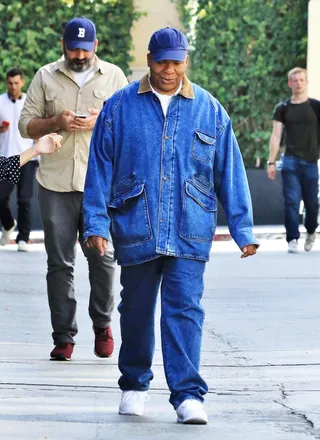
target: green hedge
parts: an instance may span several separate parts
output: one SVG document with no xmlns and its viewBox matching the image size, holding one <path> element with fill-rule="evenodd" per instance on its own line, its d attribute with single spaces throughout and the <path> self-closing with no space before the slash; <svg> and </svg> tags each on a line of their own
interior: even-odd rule
<svg viewBox="0 0 320 440">
<path fill-rule="evenodd" d="M 0 47 L 1 53 L 0 76 L 2 80 L 0 84 L 0 92 L 7 89 L 4 81 L 6 71 L 13 66 L 20 66 L 25 73 L 28 84 L 39 67 L 56 60 L 62 55 L 61 40 L 66 22 L 75 16 L 84 16 L 95 22 L 99 44 L 97 54 L 102 59 L 119 65 L 125 73 L 129 74 L 130 51 L 132 47 L 132 42 L 130 33 L 133 22 L 141 15 L 134 8 L 133 0 L 0 0 Z"/>
<path fill-rule="evenodd" d="M 176 0 L 183 21 L 194 49 L 190 52 L 191 62 L 191 79 L 208 90 L 221 101 L 232 118 L 233 124 L 246 164 L 251 165 L 257 157 L 267 159 L 268 146 L 272 125 L 272 114 L 275 104 L 289 96 L 286 72 L 296 66 L 305 67 L 306 63 L 308 0 L 217 0 Z"/>
</svg>

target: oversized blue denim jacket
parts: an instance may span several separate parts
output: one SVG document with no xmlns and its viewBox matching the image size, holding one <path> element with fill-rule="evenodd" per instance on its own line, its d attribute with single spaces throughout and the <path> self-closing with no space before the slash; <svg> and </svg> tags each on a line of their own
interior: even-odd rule
<svg viewBox="0 0 320 440">
<path fill-rule="evenodd" d="M 148 78 L 144 77 L 141 81 L 137 81 L 115 93 L 105 104 L 97 120 L 91 142 L 89 160 L 84 193 L 84 205 L 85 239 L 91 236 L 100 236 L 109 239 L 110 228 L 117 260 L 120 265 L 130 265 L 142 263 L 164 255 L 208 261 L 215 231 L 217 214 L 217 197 L 223 206 L 231 235 L 240 248 L 248 244 L 258 244 L 252 233 L 252 205 L 245 171 L 240 151 L 228 115 L 218 101 L 202 88 L 192 83 L 185 76 L 180 93 L 172 98 L 165 118 L 159 100 L 149 87 Z"/>
</svg>

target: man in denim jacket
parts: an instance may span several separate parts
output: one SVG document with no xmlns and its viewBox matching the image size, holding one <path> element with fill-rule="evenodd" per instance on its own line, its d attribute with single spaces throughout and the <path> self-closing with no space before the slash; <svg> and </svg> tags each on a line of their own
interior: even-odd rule
<svg viewBox="0 0 320 440">
<path fill-rule="evenodd" d="M 251 200 L 242 158 L 227 114 L 218 101 L 202 88 L 190 82 L 186 76 L 188 42 L 184 34 L 173 28 L 165 28 L 153 33 L 149 45 L 148 64 L 151 74 L 115 93 L 106 103 L 97 121 L 92 139 L 84 196 L 85 234 L 88 248 L 96 247 L 102 256 L 108 246 L 110 228 L 118 262 L 121 266 L 121 302 L 119 306 L 122 342 L 119 358 L 119 368 L 122 374 L 118 383 L 122 392 L 119 414 L 142 415 L 147 394 L 153 375 L 151 367 L 155 344 L 154 317 L 158 290 L 161 289 L 161 329 L 164 369 L 171 394 L 170 401 L 177 412 L 178 422 L 206 424 L 208 419 L 203 407 L 203 397 L 208 391 L 207 385 L 199 373 L 202 332 L 204 313 L 200 302 L 203 291 L 203 275 L 214 235 L 216 224 L 218 197 L 225 211 L 231 235 L 242 251 L 242 257 L 254 255 L 258 244 L 252 233 L 252 213 Z"/>
</svg>

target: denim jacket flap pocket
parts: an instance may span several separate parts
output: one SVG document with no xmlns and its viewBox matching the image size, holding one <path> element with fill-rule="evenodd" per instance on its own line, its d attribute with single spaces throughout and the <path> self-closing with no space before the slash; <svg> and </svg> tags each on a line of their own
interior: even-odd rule
<svg viewBox="0 0 320 440">
<path fill-rule="evenodd" d="M 216 141 L 215 137 L 210 135 L 210 136 L 200 131 L 196 131 L 196 134 L 202 142 L 203 142 L 210 145 L 214 145 Z"/>
<path fill-rule="evenodd" d="M 216 199 L 214 195 L 209 193 L 207 188 L 204 188 L 190 181 L 187 181 L 185 185 L 185 189 L 187 194 L 193 199 L 201 206 L 207 211 L 216 211 L 217 209 L 216 203 Z"/>
<path fill-rule="evenodd" d="M 111 230 L 112 236 L 116 245 L 125 246 L 132 246 L 136 244 L 148 241 L 152 239 L 152 232 L 149 213 L 147 196 L 146 191 L 145 184 L 134 181 L 127 180 L 123 186 L 118 187 L 115 197 L 111 200 L 108 206 L 109 212 L 111 219 Z"/>
<path fill-rule="evenodd" d="M 208 163 L 212 162 L 214 155 L 216 139 L 214 135 L 208 134 L 200 130 L 195 130 L 192 149 L 192 156 L 197 160 L 203 162 L 208 162 Z"/>
<path fill-rule="evenodd" d="M 127 203 L 132 199 L 140 195 L 141 195 L 144 190 L 145 184 L 143 183 L 141 184 L 135 184 L 132 188 L 128 190 L 128 186 L 123 189 L 125 190 L 123 194 L 121 194 L 117 197 L 110 201 L 109 205 L 109 208 L 119 208 L 123 205 Z"/>
</svg>

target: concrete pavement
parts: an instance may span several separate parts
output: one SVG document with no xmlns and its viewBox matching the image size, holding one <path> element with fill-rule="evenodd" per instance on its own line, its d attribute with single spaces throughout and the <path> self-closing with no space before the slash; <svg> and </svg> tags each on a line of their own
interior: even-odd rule
<svg viewBox="0 0 320 440">
<path fill-rule="evenodd" d="M 144 417 L 124 417 L 117 414 L 120 395 L 117 385 L 117 355 L 120 341 L 118 312 L 114 312 L 113 326 L 116 344 L 116 354 L 111 359 L 103 360 L 93 356 L 93 334 L 87 312 L 88 285 L 86 263 L 81 253 L 78 253 L 76 269 L 76 287 L 79 333 L 72 361 L 63 363 L 52 362 L 47 359 L 52 346 L 45 280 L 46 260 L 43 244 L 32 244 L 30 253 L 17 253 L 15 244 L 0 249 L 1 275 L 0 308 L 0 440 L 70 439 L 74 440 L 131 439 L 184 439 L 247 440 L 299 440 L 320 439 L 320 346 L 319 342 L 320 318 L 320 274 L 319 269 L 320 239 L 312 252 L 288 255 L 285 240 L 266 240 L 262 237 L 260 250 L 256 257 L 242 260 L 235 244 L 231 241 L 214 242 L 211 262 L 207 266 L 203 302 L 206 312 L 201 369 L 210 389 L 205 401 L 210 423 L 206 426 L 182 426 L 176 423 L 175 414 L 168 401 L 169 395 L 162 369 L 159 328 L 159 309 L 157 313 L 157 344 L 153 370 L 155 375 Z M 116 294 L 118 303 L 120 289 L 119 280 L 117 275 Z"/>
</svg>

